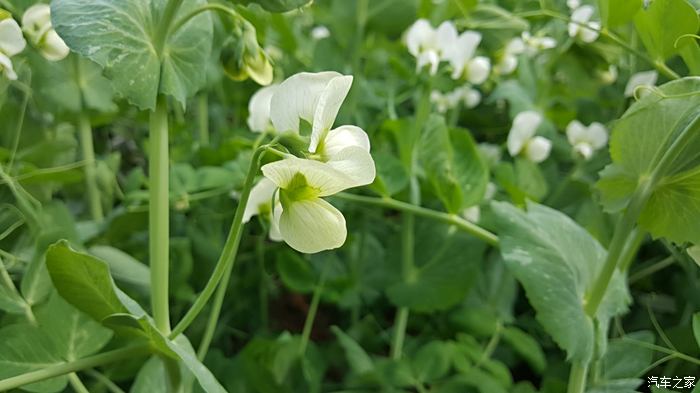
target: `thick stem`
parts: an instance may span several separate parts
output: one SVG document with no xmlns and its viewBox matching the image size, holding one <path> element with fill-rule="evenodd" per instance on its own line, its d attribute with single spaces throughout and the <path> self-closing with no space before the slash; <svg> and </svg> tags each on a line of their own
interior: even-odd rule
<svg viewBox="0 0 700 393">
<path fill-rule="evenodd" d="M 202 92 L 198 98 L 198 132 L 199 142 L 200 146 L 205 146 L 209 145 L 209 124 L 208 101 L 208 96 L 206 92 Z"/>
<path fill-rule="evenodd" d="M 141 345 L 118 349 L 78 360 L 54 365 L 35 371 L 2 380 L 0 380 L 0 391 L 6 391 L 51 378 L 64 375 L 78 371 L 136 357 L 147 354 L 149 350 L 148 346 Z"/>
<path fill-rule="evenodd" d="M 170 335 L 171 339 L 184 332 L 202 310 L 224 276 L 228 274 L 233 267 L 241 236 L 243 226 L 242 219 L 254 181 L 259 169 L 261 155 L 266 151 L 267 146 L 262 146 L 256 150 L 251 160 L 248 172 L 230 230 L 221 255 L 211 276 L 205 287 L 197 298 L 192 306 L 181 320 L 175 327 Z"/>
<path fill-rule="evenodd" d="M 96 163 L 94 151 L 92 130 L 89 118 L 85 112 L 81 112 L 78 121 L 82 157 L 85 162 L 84 170 L 88 201 L 92 219 L 96 222 L 100 222 L 104 219 L 104 215 L 101 202 L 99 189 L 97 184 L 96 167 Z"/>
<path fill-rule="evenodd" d="M 154 37 L 154 48 L 159 57 L 163 57 L 163 50 L 167 39 L 173 25 L 173 21 L 183 1 L 184 0 L 169 0 L 166 6 Z M 176 31 L 176 28 L 171 30 Z"/>
<path fill-rule="evenodd" d="M 77 393 L 90 393 L 89 391 L 83 383 L 75 372 L 68 374 L 68 376 L 69 382 L 75 391 Z"/>
<path fill-rule="evenodd" d="M 583 365 L 579 363 L 574 363 L 571 368 L 567 393 L 584 393 L 586 385 L 587 365 Z"/>
<path fill-rule="evenodd" d="M 150 124 L 150 136 L 149 145 L 150 149 L 149 162 L 149 238 L 152 310 L 155 322 L 157 328 L 166 335 L 170 333 L 169 298 L 169 215 L 168 126 L 167 99 L 163 96 L 159 96 L 155 111 L 151 113 Z"/>
<path fill-rule="evenodd" d="M 451 225 L 476 237 L 488 244 L 492 246 L 498 246 L 499 239 L 496 235 L 483 228 L 456 215 L 438 211 L 418 206 L 386 197 L 379 198 L 346 193 L 338 193 L 333 197 L 353 202 L 366 204 L 405 212 L 409 212 L 415 215 L 431 219 Z"/>
</svg>

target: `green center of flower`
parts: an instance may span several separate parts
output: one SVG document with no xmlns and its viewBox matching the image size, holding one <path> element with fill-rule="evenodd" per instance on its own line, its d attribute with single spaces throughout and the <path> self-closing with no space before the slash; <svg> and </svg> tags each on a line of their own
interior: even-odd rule
<svg viewBox="0 0 700 393">
<path fill-rule="evenodd" d="M 288 204 L 292 202 L 312 199 L 317 198 L 320 193 L 318 189 L 309 185 L 305 176 L 301 173 L 296 173 L 285 187 L 280 190 L 280 200 L 283 206 L 288 206 Z"/>
</svg>

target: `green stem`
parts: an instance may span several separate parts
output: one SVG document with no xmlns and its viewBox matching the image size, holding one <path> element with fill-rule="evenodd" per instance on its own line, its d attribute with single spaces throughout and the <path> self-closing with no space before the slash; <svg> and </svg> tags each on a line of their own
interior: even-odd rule
<svg viewBox="0 0 700 393">
<path fill-rule="evenodd" d="M 68 376 L 69 382 L 75 391 L 77 393 L 90 393 L 89 391 L 83 383 L 75 372 L 68 374 Z"/>
<path fill-rule="evenodd" d="M 79 116 L 78 125 L 83 159 L 85 162 L 84 169 L 88 200 L 93 221 L 97 222 L 101 222 L 104 218 L 99 189 L 97 184 L 96 163 L 94 151 L 92 130 L 89 118 L 85 112 L 81 112 Z"/>
<path fill-rule="evenodd" d="M 31 94 L 31 90 L 20 89 L 23 93 L 23 97 L 20 111 L 18 120 L 13 137 L 12 148 L 9 159 L 7 172 L 11 174 L 14 163 L 14 160 L 19 146 L 20 136 L 22 131 L 27 108 L 28 104 Z M 32 81 L 27 81 L 30 83 Z"/>
<path fill-rule="evenodd" d="M 587 365 L 583 365 L 579 363 L 574 363 L 571 368 L 567 393 L 584 393 L 586 385 Z"/>
<path fill-rule="evenodd" d="M 233 267 L 241 236 L 243 226 L 242 219 L 254 181 L 259 169 L 261 155 L 266 151 L 268 146 L 264 145 L 257 149 L 252 157 L 248 172 L 232 224 L 221 255 L 211 276 L 205 287 L 182 319 L 175 327 L 170 335 L 171 339 L 176 337 L 187 329 L 201 311 L 211 297 L 220 282 L 223 278 Z"/>
<path fill-rule="evenodd" d="M 2 380 L 0 380 L 0 391 L 6 391 L 51 378 L 64 375 L 86 369 L 100 366 L 122 360 L 130 359 L 149 353 L 149 347 L 145 345 L 138 345 L 119 349 L 95 355 L 74 361 L 56 364 L 45 368 Z"/>
<path fill-rule="evenodd" d="M 403 345 L 405 338 L 407 324 L 409 313 L 409 309 L 406 307 L 400 307 L 397 312 L 395 319 L 394 326 L 395 331 L 394 332 L 391 350 L 391 358 L 394 360 L 398 360 L 401 358 Z"/>
<path fill-rule="evenodd" d="M 198 130 L 199 142 L 200 146 L 205 146 L 209 145 L 209 125 L 208 102 L 208 96 L 206 92 L 204 92 L 199 95 L 198 100 Z"/>
<path fill-rule="evenodd" d="M 365 196 L 347 193 L 334 194 L 334 197 L 348 201 L 382 207 L 411 213 L 415 215 L 431 219 L 451 225 L 476 237 L 492 246 L 498 246 L 499 240 L 496 235 L 481 227 L 456 215 L 425 208 L 408 203 L 396 200 L 389 197 L 375 197 Z"/>
<path fill-rule="evenodd" d="M 232 271 L 232 269 L 228 269 L 224 274 L 219 284 L 218 285 L 212 306 L 202 338 L 197 353 L 198 358 L 203 361 L 211 344 L 218 322 L 223 303 L 230 279 Z"/>
<path fill-rule="evenodd" d="M 316 285 L 305 321 L 299 346 L 299 354 L 303 356 L 304 355 L 309 342 L 313 326 L 320 302 L 321 297 L 325 283 L 327 268 L 328 264 L 325 264 L 317 285 Z"/>
<path fill-rule="evenodd" d="M 217 11 L 237 18 L 240 15 L 233 9 L 221 4 L 209 3 L 210 4 L 203 5 L 193 10 L 175 22 L 172 28 L 171 32 L 176 32 L 189 21 L 193 18 L 202 13 L 208 11 Z"/>
<path fill-rule="evenodd" d="M 150 123 L 149 188 L 149 238 L 152 309 L 156 327 L 166 335 L 170 333 L 169 298 L 169 215 L 168 124 L 167 101 L 165 97 L 161 95 L 158 99 L 155 111 L 151 113 Z"/>
<path fill-rule="evenodd" d="M 183 1 L 184 0 L 169 0 L 165 8 L 162 18 L 159 22 L 158 28 L 154 37 L 154 50 L 162 60 L 165 43 L 171 31 L 177 31 L 173 27 L 173 21 Z"/>
<path fill-rule="evenodd" d="M 84 372 L 93 378 L 98 382 L 104 385 L 110 392 L 115 393 L 125 393 L 123 389 L 122 389 L 113 382 L 105 375 L 93 369 L 89 369 Z"/>
</svg>

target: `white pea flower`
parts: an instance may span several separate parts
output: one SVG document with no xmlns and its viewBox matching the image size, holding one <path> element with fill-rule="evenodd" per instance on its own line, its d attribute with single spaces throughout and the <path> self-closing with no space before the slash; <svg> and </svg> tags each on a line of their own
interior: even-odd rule
<svg viewBox="0 0 700 393">
<path fill-rule="evenodd" d="M 480 56 L 474 56 L 477 48 L 481 40 L 481 34 L 474 31 L 466 31 L 459 35 L 459 36 L 454 44 L 450 46 L 449 50 L 447 51 L 446 56 L 452 67 L 452 79 L 464 78 L 473 84 L 477 85 L 482 83 L 489 77 L 491 66 L 490 60 L 486 57 Z"/>
<path fill-rule="evenodd" d="M 262 169 L 264 176 L 275 185 L 259 183 L 246 208 L 247 218 L 260 212 L 261 201 L 266 200 L 268 207 L 276 188 L 278 196 L 273 208 L 271 231 L 279 227 L 279 236 L 294 249 L 308 254 L 339 247 L 344 243 L 346 236 L 345 220 L 341 213 L 322 198 L 350 188 L 373 183 L 376 173 L 374 162 L 369 152 L 370 144 L 366 133 L 358 126 L 346 125 L 331 129 L 341 105 L 349 91 L 353 78 L 334 72 L 316 73 L 299 73 L 289 78 L 276 87 L 270 99 L 270 120 L 276 132 L 299 132 L 301 120 L 311 123 L 311 134 L 307 158 L 299 158 L 289 155 L 282 160 L 266 164 Z"/>
<path fill-rule="evenodd" d="M 571 21 L 568 26 L 568 32 L 570 37 L 578 38 L 586 43 L 590 43 L 594 41 L 598 38 L 601 25 L 599 21 L 590 21 L 595 11 L 592 5 L 583 5 L 573 10 L 571 17 Z"/>
<path fill-rule="evenodd" d="M 462 103 L 468 108 L 474 108 L 481 102 L 481 93 L 477 90 L 468 85 L 464 85 L 455 89 L 451 92 L 445 93 L 435 90 L 432 91 L 430 97 L 431 102 L 435 105 L 436 109 L 439 113 L 444 113 L 451 109 L 457 108 Z"/>
<path fill-rule="evenodd" d="M 533 36 L 530 32 L 526 31 L 521 33 L 521 38 L 524 44 L 525 48 L 525 54 L 532 56 L 544 50 L 551 49 L 556 47 L 557 43 L 555 39 L 551 37 L 542 35 L 537 35 Z"/>
<path fill-rule="evenodd" d="M 632 75 L 628 81 L 627 86 L 626 84 L 624 95 L 628 97 L 634 96 L 637 87 L 642 86 L 647 86 L 651 87 L 655 85 L 658 78 L 658 74 L 654 69 L 649 71 L 639 72 Z M 639 93 L 644 93 L 644 90 Z"/>
<path fill-rule="evenodd" d="M 573 120 L 567 125 L 566 132 L 569 143 L 573 146 L 573 150 L 582 157 L 587 160 L 592 156 L 595 151 L 604 147 L 607 143 L 608 137 L 606 128 L 601 124 L 597 122 L 593 122 L 587 127 L 577 120 Z"/>
<path fill-rule="evenodd" d="M 449 110 L 456 106 L 456 102 L 453 102 L 452 97 L 448 94 L 444 94 L 437 90 L 432 90 L 430 96 L 430 100 L 433 104 L 438 112 L 442 114 L 446 113 Z"/>
<path fill-rule="evenodd" d="M 522 153 L 528 160 L 537 163 L 543 162 L 549 156 L 552 145 L 550 140 L 541 136 L 535 136 L 536 132 L 543 120 L 541 115 L 534 111 L 524 111 L 515 116 L 512 127 L 507 138 L 507 148 L 510 155 L 514 157 Z"/>
<path fill-rule="evenodd" d="M 497 64 L 494 65 L 494 71 L 498 74 L 503 75 L 507 75 L 513 72 L 517 68 L 518 62 L 518 55 L 524 53 L 526 49 L 524 39 L 517 37 L 512 39 L 508 42 L 500 55 L 500 59 Z"/>
<path fill-rule="evenodd" d="M 275 205 L 279 204 L 279 197 L 274 196 L 278 187 L 270 180 L 266 178 L 262 178 L 251 190 L 247 204 L 244 213 L 242 222 L 247 224 L 253 216 L 258 215 L 269 216 L 270 222 L 270 226 L 269 235 L 271 240 L 278 241 L 282 241 L 278 226 L 279 218 L 273 216 L 274 209 L 272 208 L 273 198 L 275 198 Z"/>
<path fill-rule="evenodd" d="M 0 72 L 10 80 L 17 80 L 17 75 L 14 70 L 12 62 L 10 58 L 15 55 L 23 51 L 26 45 L 26 42 L 23 36 L 20 28 L 16 21 L 10 17 L 0 20 Z"/>
<path fill-rule="evenodd" d="M 580 0 L 567 0 L 567 6 L 572 10 L 574 10 L 580 7 Z"/>
<path fill-rule="evenodd" d="M 26 10 L 22 18 L 22 29 L 26 34 L 34 46 L 39 50 L 43 57 L 50 61 L 59 61 L 66 57 L 70 51 L 68 47 L 52 27 L 50 12 L 50 6 L 47 4 L 36 4 Z"/>
<path fill-rule="evenodd" d="M 457 31 L 453 23 L 448 21 L 444 22 L 435 30 L 428 21 L 424 19 L 419 19 L 408 29 L 405 36 L 405 40 L 409 53 L 413 55 L 417 60 L 417 71 L 421 70 L 424 66 L 429 65 L 429 71 L 431 75 L 435 75 L 438 69 L 439 63 L 445 59 L 446 54 L 454 44 L 457 39 Z"/>
<path fill-rule="evenodd" d="M 272 96 L 279 85 L 269 85 L 258 90 L 251 98 L 248 105 L 249 113 L 247 120 L 247 123 L 251 131 L 261 133 L 271 129 L 272 125 L 270 118 L 270 105 Z"/>
<path fill-rule="evenodd" d="M 321 40 L 330 37 L 330 31 L 326 26 L 321 25 L 314 27 L 311 31 L 311 37 L 315 40 Z"/>
</svg>

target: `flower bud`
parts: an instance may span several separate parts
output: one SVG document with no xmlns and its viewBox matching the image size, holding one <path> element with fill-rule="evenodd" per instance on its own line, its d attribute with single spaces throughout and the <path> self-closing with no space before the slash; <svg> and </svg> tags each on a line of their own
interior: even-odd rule
<svg viewBox="0 0 700 393">
<path fill-rule="evenodd" d="M 233 30 L 233 34 L 229 41 L 233 43 L 229 48 L 225 48 L 222 52 L 221 60 L 224 66 L 224 71 L 227 76 L 234 80 L 241 81 L 249 77 L 261 85 L 267 85 L 271 83 L 273 79 L 273 68 L 266 53 L 260 46 L 257 40 L 255 28 L 246 20 L 241 18 L 236 20 Z"/>
</svg>

